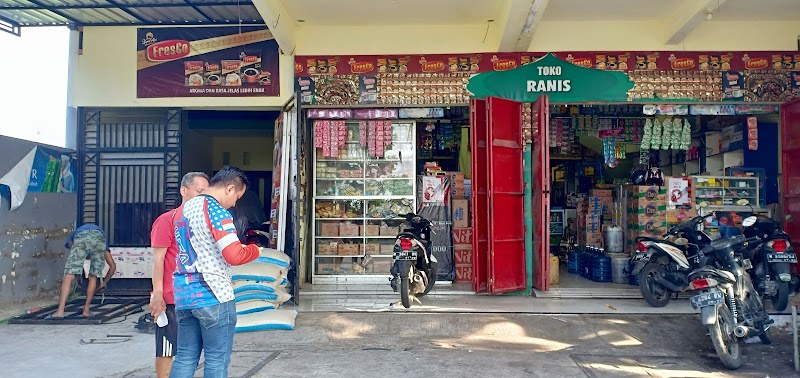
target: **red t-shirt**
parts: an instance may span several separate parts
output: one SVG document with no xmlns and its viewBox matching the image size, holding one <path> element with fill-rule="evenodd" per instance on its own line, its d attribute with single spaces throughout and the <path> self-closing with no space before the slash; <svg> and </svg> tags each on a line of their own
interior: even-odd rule
<svg viewBox="0 0 800 378">
<path fill-rule="evenodd" d="M 151 247 L 167 248 L 166 255 L 164 261 L 163 284 L 163 296 L 166 304 L 175 304 L 174 296 L 173 273 L 175 272 L 177 263 L 176 261 L 178 248 L 175 239 L 175 235 L 173 219 L 176 210 L 171 210 L 159 216 L 153 224 L 151 232 Z"/>
</svg>

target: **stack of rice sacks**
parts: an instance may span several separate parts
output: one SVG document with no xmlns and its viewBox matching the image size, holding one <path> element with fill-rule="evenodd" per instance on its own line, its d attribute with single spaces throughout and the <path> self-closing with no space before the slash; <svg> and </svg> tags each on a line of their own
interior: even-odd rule
<svg viewBox="0 0 800 378">
<path fill-rule="evenodd" d="M 290 309 L 279 309 L 281 305 L 290 300 L 291 296 L 288 291 L 289 284 L 287 278 L 291 263 L 289 256 L 275 249 L 261 248 L 260 257 L 250 263 L 231 267 L 232 284 L 235 296 L 237 316 L 236 332 L 244 332 L 270 330 L 294 330 L 297 311 Z"/>
</svg>

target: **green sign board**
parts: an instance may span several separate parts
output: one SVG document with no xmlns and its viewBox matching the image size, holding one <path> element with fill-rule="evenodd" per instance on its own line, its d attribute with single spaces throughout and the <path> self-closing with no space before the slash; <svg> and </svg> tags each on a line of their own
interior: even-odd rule
<svg viewBox="0 0 800 378">
<path fill-rule="evenodd" d="M 628 102 L 627 93 L 634 85 L 627 74 L 622 72 L 600 70 L 582 67 L 562 60 L 551 53 L 533 62 L 511 70 L 482 73 L 471 78 L 467 86 L 473 97 L 481 99 L 489 96 L 522 102 L 533 102 L 543 94 L 549 95 L 550 102 L 569 103 L 598 102 Z"/>
</svg>

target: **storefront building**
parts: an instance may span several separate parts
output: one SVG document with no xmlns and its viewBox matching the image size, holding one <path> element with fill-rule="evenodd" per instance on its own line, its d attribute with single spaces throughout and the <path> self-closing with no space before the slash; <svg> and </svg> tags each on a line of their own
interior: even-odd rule
<svg viewBox="0 0 800 378">
<path fill-rule="evenodd" d="M 610 188 L 639 162 L 645 124 L 689 124 L 689 141 L 667 149 L 651 144 L 644 165 L 654 162 L 668 176 L 700 175 L 728 177 L 731 168 L 772 166 L 752 200 L 766 207 L 781 197 L 791 202 L 789 174 L 779 163 L 792 152 L 792 112 L 787 110 L 779 121 L 779 106 L 799 96 L 800 56 L 795 49 L 800 16 L 779 7 L 757 19 L 741 0 L 696 5 L 688 1 L 678 6 L 648 4 L 650 14 L 669 15 L 654 28 L 654 16 L 638 14 L 615 4 L 599 10 L 558 1 L 460 1 L 457 7 L 470 10 L 456 17 L 448 1 L 408 9 L 388 4 L 369 5 L 368 13 L 386 15 L 384 21 L 367 25 L 345 10 L 347 4 L 311 6 L 302 1 L 261 0 L 248 3 L 258 13 L 245 16 L 269 25 L 268 36 L 262 27 L 199 32 L 187 27 L 87 26 L 73 33 L 70 106 L 74 111 L 76 146 L 82 154 L 82 201 L 79 223 L 95 222 L 112 231 L 119 254 L 145 253 L 147 232 L 129 231 L 128 218 L 143 224 L 177 200 L 175 191 L 181 174 L 195 169 L 211 173 L 228 163 L 251 171 L 267 213 L 279 225 L 280 244 L 295 256 L 295 283 L 385 282 L 392 255 L 386 253 L 401 223 L 395 216 L 431 200 L 417 194 L 434 183 L 423 174 L 447 172 L 440 202 L 447 205 L 430 211 L 441 216 L 442 235 L 453 239 L 437 248 L 441 279 L 472 282 L 475 291 L 502 292 L 550 288 L 550 253 L 574 220 L 574 241 L 591 245 L 600 236 L 578 217 L 582 196 L 607 198 L 602 185 Z M 221 57 L 219 45 L 166 57 L 151 57 L 160 42 L 216 40 L 241 49 L 242 56 Z M 627 226 L 625 190 L 618 190 L 607 213 L 612 224 Z M 230 73 L 236 73 L 243 84 L 230 87 L 270 88 L 264 92 L 214 91 Z M 180 62 L 179 73 L 156 74 L 153 62 Z M 255 76 L 246 74 L 246 58 L 258 55 L 263 68 Z M 134 137 L 149 127 L 164 138 Z M 756 117 L 755 139 L 746 132 L 749 117 Z M 224 72 L 225 60 L 245 62 Z M 154 182 L 135 184 L 135 177 L 152 177 Z M 729 143 L 732 133 L 746 144 Z M 603 220 L 588 224 L 602 230 Z M 703 196 L 698 182 L 693 196 Z M 129 280 L 139 273 L 133 266 Z"/>
</svg>

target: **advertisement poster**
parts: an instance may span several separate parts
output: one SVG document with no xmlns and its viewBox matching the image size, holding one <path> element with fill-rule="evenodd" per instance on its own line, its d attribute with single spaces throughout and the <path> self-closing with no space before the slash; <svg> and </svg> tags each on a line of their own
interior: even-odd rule
<svg viewBox="0 0 800 378">
<path fill-rule="evenodd" d="M 9 186 L 11 197 L 11 210 L 18 208 L 23 202 L 27 192 L 60 193 L 75 193 L 77 188 L 76 171 L 76 161 L 72 154 L 64 153 L 37 145 L 27 154 L 9 171 L 0 177 L 0 185 Z"/>
<path fill-rule="evenodd" d="M 358 84 L 360 93 L 359 100 L 359 104 L 365 105 L 370 104 L 377 104 L 378 93 L 377 86 L 378 81 L 376 76 L 359 76 Z"/>
<path fill-rule="evenodd" d="M 683 178 L 671 177 L 668 182 L 669 188 L 669 208 L 672 209 L 685 206 L 691 206 L 691 200 L 689 190 L 689 183 L 688 179 Z"/>
<path fill-rule="evenodd" d="M 723 74 L 722 86 L 723 90 L 723 100 L 728 101 L 744 101 L 744 73 L 739 71 L 725 71 Z"/>
<path fill-rule="evenodd" d="M 451 187 L 450 178 L 443 176 L 417 176 L 417 214 L 432 222 L 431 242 L 432 253 L 438 261 L 437 280 L 455 280 L 455 270 L 453 236 L 453 228 L 450 191 Z"/>
<path fill-rule="evenodd" d="M 262 27 L 215 27 L 177 28 L 137 28 L 137 98 L 280 96 L 279 51 L 278 46 L 270 31 Z"/>
<path fill-rule="evenodd" d="M 275 122 L 273 159 L 272 186 L 272 200 L 270 209 L 270 248 L 278 249 L 278 243 L 281 218 L 286 215 L 281 213 L 282 180 L 283 154 L 282 150 L 283 144 L 283 116 L 281 115 Z"/>
<path fill-rule="evenodd" d="M 747 127 L 748 149 L 753 151 L 758 150 L 758 121 L 756 117 L 747 117 Z"/>
</svg>

